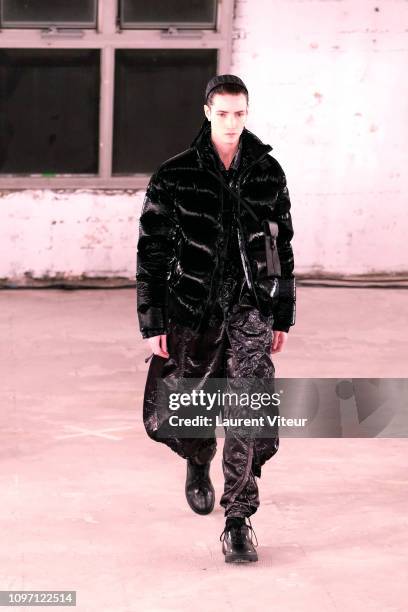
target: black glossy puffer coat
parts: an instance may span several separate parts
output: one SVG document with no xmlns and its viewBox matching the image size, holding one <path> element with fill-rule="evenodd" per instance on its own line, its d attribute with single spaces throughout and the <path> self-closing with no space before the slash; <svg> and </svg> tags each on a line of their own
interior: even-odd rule
<svg viewBox="0 0 408 612">
<path fill-rule="evenodd" d="M 220 174 L 212 152 L 210 137 L 211 123 L 206 118 L 200 131 L 188 149 L 164 162 L 152 176 L 147 188 L 140 219 L 137 261 L 137 307 L 140 329 L 144 338 L 166 333 L 169 318 L 194 329 L 198 328 L 211 295 L 210 290 L 219 259 L 224 189 L 218 180 L 209 171 Z M 286 331 L 295 323 L 295 285 L 293 252 L 291 244 L 293 229 L 290 211 L 291 205 L 284 172 L 275 158 L 268 154 L 272 147 L 263 143 L 245 127 L 242 133 L 242 158 L 236 181 L 230 185 L 237 195 L 243 197 L 261 221 L 265 219 L 278 222 L 279 232 L 277 244 L 281 265 L 281 278 L 267 278 L 264 236 L 262 229 L 246 209 L 238 204 L 235 212 L 241 256 L 246 278 L 260 311 L 266 315 L 274 314 L 274 329 Z"/>
</svg>

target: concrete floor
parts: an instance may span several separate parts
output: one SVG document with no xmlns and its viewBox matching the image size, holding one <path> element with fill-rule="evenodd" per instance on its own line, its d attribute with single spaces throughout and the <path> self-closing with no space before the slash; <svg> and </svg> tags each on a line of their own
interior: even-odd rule
<svg viewBox="0 0 408 612">
<path fill-rule="evenodd" d="M 203 517 L 192 513 L 184 499 L 185 462 L 164 446 L 147 438 L 141 420 L 141 405 L 149 351 L 138 332 L 134 290 L 103 291 L 20 290 L 0 292 L 1 372 L 0 517 L 1 521 L 0 590 L 76 590 L 78 611 L 103 612 L 229 611 L 265 609 L 289 611 L 405 611 L 408 594 L 406 575 L 408 544 L 408 518 L 407 439 L 390 438 L 364 439 L 281 439 L 280 451 L 265 467 L 260 481 L 261 505 L 252 522 L 259 541 L 259 562 L 248 566 L 225 565 L 218 538 L 224 526 L 223 510 L 218 504 L 223 484 L 221 465 L 222 438 L 211 471 L 218 499 L 213 513 Z M 406 322 L 407 290 L 317 288 L 299 287 L 297 325 L 291 329 L 285 352 L 274 357 L 278 377 L 406 377 L 408 360 Z"/>
</svg>

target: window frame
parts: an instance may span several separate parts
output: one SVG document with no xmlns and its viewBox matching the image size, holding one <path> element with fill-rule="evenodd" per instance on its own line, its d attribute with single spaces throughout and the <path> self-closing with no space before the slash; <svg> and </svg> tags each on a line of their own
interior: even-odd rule
<svg viewBox="0 0 408 612">
<path fill-rule="evenodd" d="M 80 22 L 79 20 L 76 22 L 66 22 L 59 27 L 70 28 L 80 28 L 95 29 L 95 24 L 87 22 Z M 49 27 L 53 24 L 52 20 L 47 20 L 47 23 L 40 25 L 33 22 L 26 28 L 34 29 L 38 29 L 42 28 Z M 3 29 L 20 29 L 23 22 L 14 22 L 13 25 L 5 25 Z M 0 25 L 4 22 L 4 10 L 3 1 L 1 2 L 0 13 Z M 93 3 L 95 3 L 96 23 L 99 16 L 97 16 L 99 0 L 92 0 Z M 11 19 L 8 23 L 12 24 Z"/>
<path fill-rule="evenodd" d="M 183 29 L 178 30 L 172 27 L 165 29 L 120 29 L 118 20 L 119 0 L 98 0 L 98 13 L 97 26 L 95 30 L 68 27 L 32 28 L 13 29 L 0 27 L 0 49 L 25 48 L 50 49 L 56 48 L 77 49 L 91 48 L 100 50 L 100 63 L 99 154 L 99 165 L 98 174 L 63 174 L 52 177 L 32 176 L 12 174 L 0 174 L 0 189 L 16 190 L 37 188 L 48 189 L 145 189 L 151 176 L 144 173 L 116 176 L 112 175 L 113 117 L 115 54 L 115 49 L 217 49 L 217 74 L 228 73 L 231 62 L 232 46 L 233 0 L 217 0 L 217 21 L 215 30 Z"/>
</svg>

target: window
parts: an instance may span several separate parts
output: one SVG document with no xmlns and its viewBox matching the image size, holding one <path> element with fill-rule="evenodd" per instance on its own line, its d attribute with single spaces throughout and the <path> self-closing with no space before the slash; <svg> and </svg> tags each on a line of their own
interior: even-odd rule
<svg viewBox="0 0 408 612">
<path fill-rule="evenodd" d="M 156 0 L 156 2 L 140 2 L 140 0 L 121 0 L 120 22 L 122 28 L 136 28 L 140 27 L 149 28 L 156 28 L 171 25 L 180 27 L 215 28 L 216 22 L 216 0 Z"/>
<path fill-rule="evenodd" d="M 233 0 L 164 0 L 150 3 L 134 0 L 0 0 L 0 189 L 37 187 L 60 188 L 144 188 L 151 174 L 162 161 L 189 147 L 203 120 L 203 95 L 206 83 L 215 73 L 229 72 Z"/>
<path fill-rule="evenodd" d="M 141 171 L 147 173 L 163 161 L 188 148 L 194 133 L 202 120 L 203 86 L 216 72 L 216 52 L 212 50 L 171 49 L 167 50 L 122 50 L 116 50 L 115 59 L 114 135 L 113 148 L 113 172 L 125 174 Z M 147 116 L 151 119 L 148 123 L 144 121 Z"/>
<path fill-rule="evenodd" d="M 96 28 L 96 18 L 97 0 L 0 0 L 1 12 L 1 24 L 3 28 L 39 27 L 49 25 L 70 26 Z"/>
<path fill-rule="evenodd" d="M 98 119 L 99 97 L 99 50 L 43 49 L 0 49 L 0 172 L 27 173 L 31 174 L 78 173 L 96 174 L 98 170 Z"/>
</svg>

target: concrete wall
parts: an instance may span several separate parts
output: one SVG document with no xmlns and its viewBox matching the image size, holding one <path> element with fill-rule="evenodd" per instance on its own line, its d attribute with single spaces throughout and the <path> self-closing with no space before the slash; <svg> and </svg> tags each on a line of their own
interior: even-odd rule
<svg viewBox="0 0 408 612">
<path fill-rule="evenodd" d="M 297 274 L 332 273 L 346 274 L 407 272 L 405 237 L 408 229 L 407 200 L 407 147 L 408 87 L 406 78 L 408 42 L 408 3 L 404 0 L 239 0 L 236 4 L 234 41 L 231 71 L 241 76 L 250 89 L 250 113 L 247 127 L 272 146 L 274 154 L 285 169 L 292 200 L 295 231 L 294 247 Z M 122 276 L 134 279 L 138 221 L 144 193 L 91 191 L 61 192 L 25 190 L 21 192 L 0 192 L 0 278 L 18 279 L 27 276 L 59 275 Z"/>
<path fill-rule="evenodd" d="M 21 192 L 13 191 L 0 198 L 0 278 L 29 281 L 31 277 L 67 277 L 85 275 L 94 276 L 135 278 L 136 251 L 138 228 L 138 220 L 145 192 L 139 191 L 133 194 L 118 191 L 79 190 L 75 191 L 26 190 Z"/>
</svg>

